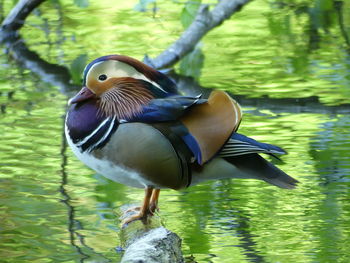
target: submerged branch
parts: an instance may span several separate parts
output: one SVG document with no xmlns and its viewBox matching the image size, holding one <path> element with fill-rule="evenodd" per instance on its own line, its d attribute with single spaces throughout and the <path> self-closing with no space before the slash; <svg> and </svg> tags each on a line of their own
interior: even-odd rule
<svg viewBox="0 0 350 263">
<path fill-rule="evenodd" d="M 39 75 L 42 80 L 52 85 L 58 86 L 63 94 L 67 95 L 71 95 L 79 89 L 79 87 L 70 83 L 71 76 L 67 67 L 56 64 L 49 63 L 40 57 L 36 52 L 29 50 L 23 40 L 18 35 L 11 40 L 5 43 L 11 56 L 24 68 L 26 68 Z M 262 109 L 268 109 L 275 112 L 309 112 L 332 113 L 342 113 L 348 111 L 349 105 L 347 104 L 335 106 L 328 106 L 321 103 L 317 97 L 300 98 L 296 99 L 290 98 L 280 98 L 282 99 L 263 97 L 265 98 L 252 98 L 242 95 L 233 95 L 234 98 L 243 105 L 249 107 L 253 106 Z M 192 78 L 172 73 L 170 76 L 176 83 L 180 91 L 186 94 L 195 95 L 202 94 L 206 98 L 212 90 L 211 88 L 201 86 Z"/>
<path fill-rule="evenodd" d="M 192 23 L 174 43 L 157 57 L 153 59 L 146 56 L 145 58 L 145 62 L 157 69 L 163 68 L 171 66 L 177 62 L 183 57 L 192 51 L 203 36 L 215 27 L 223 23 L 223 21 L 229 18 L 246 4 L 252 0 L 222 0 L 209 12 L 209 5 L 203 5 L 200 7 L 196 16 Z"/>
<path fill-rule="evenodd" d="M 244 107 L 252 107 L 258 110 L 269 110 L 276 113 L 286 112 L 291 113 L 307 113 L 338 114 L 348 114 L 350 105 L 349 104 L 331 105 L 326 105 L 319 101 L 319 97 L 314 96 L 302 98 L 279 98 L 261 97 L 255 98 L 244 95 L 229 94 Z M 196 95 L 201 94 L 206 98 L 214 90 L 208 87 L 202 86 L 193 78 L 176 74 L 173 71 L 169 76 L 173 79 L 181 92 L 188 95 Z"/>
<path fill-rule="evenodd" d="M 24 68 L 26 68 L 37 74 L 44 81 L 60 88 L 63 93 L 68 93 L 79 88 L 75 85 L 71 84 L 71 76 L 68 68 L 55 64 L 51 64 L 43 59 L 35 52 L 30 50 L 23 39 L 18 33 L 18 31 L 23 25 L 25 20 L 35 8 L 39 6 L 39 5 L 46 0 L 20 0 L 10 12 L 1 25 L 0 30 L 0 41 L 6 48 L 6 52 L 17 62 Z"/>
<path fill-rule="evenodd" d="M 25 43 L 21 37 L 17 35 L 12 35 L 11 38 L 6 38 L 6 41 L 2 43 L 5 45 L 10 56 L 24 68 L 26 68 L 37 74 L 43 81 L 52 85 L 60 87 L 62 93 L 67 94 L 80 88 L 70 82 L 71 76 L 67 67 L 56 64 L 52 64 L 43 59 L 35 52 L 30 50 Z"/>
</svg>

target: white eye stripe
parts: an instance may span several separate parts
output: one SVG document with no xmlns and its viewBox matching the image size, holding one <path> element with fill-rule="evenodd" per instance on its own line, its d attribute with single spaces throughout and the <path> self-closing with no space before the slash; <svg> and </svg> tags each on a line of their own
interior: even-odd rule
<svg viewBox="0 0 350 263">
<path fill-rule="evenodd" d="M 98 62 L 91 67 L 86 76 L 86 83 L 89 88 L 89 81 L 96 80 L 100 82 L 106 81 L 98 78 L 103 75 L 107 75 L 107 79 L 114 77 L 114 78 L 129 77 L 146 81 L 150 83 L 163 92 L 167 93 L 159 84 L 149 79 L 145 75 L 138 71 L 133 67 L 126 63 L 121 62 L 117 60 L 108 60 L 104 61 Z"/>
</svg>

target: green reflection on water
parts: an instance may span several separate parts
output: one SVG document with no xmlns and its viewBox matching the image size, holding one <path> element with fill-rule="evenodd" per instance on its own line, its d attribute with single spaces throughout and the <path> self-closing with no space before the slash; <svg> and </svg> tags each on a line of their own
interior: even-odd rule
<svg viewBox="0 0 350 263">
<path fill-rule="evenodd" d="M 245 114 L 240 131 L 257 139 L 283 146 L 289 153 L 278 166 L 302 182 L 295 191 L 286 191 L 255 181 L 228 180 L 205 183 L 180 192 L 168 190 L 162 191 L 160 204 L 161 214 L 166 226 L 180 235 L 183 240 L 183 249 L 186 256 L 194 255 L 198 262 L 349 262 L 350 213 L 349 198 L 350 171 L 349 142 L 349 110 L 339 113 L 326 107 L 319 111 L 304 112 L 297 103 L 281 112 L 255 107 L 243 107 Z M 6 262 L 96 262 L 119 261 L 120 255 L 114 250 L 118 245 L 118 208 L 125 203 L 136 203 L 142 199 L 143 191 L 116 184 L 96 175 L 77 160 L 66 146 L 62 138 L 66 99 L 57 88 L 44 83 L 30 72 L 1 56 L 0 81 L 0 132 L 2 136 L 0 147 L 0 258 Z M 317 96 L 323 104 L 337 105 L 349 102 L 349 57 L 338 21 L 338 14 L 334 6 L 323 8 L 319 16 L 310 16 L 322 7 L 316 4 L 331 1 L 294 1 L 298 5 L 283 8 L 264 1 L 254 1 L 231 19 L 205 37 L 203 44 L 204 64 L 199 81 L 204 87 L 226 89 L 237 95 L 245 95 L 249 97 L 298 98 Z M 156 15 L 132 11 L 135 3 L 107 1 L 92 2 L 86 9 L 80 9 L 68 1 L 45 3 L 40 9 L 40 13 L 31 17 L 22 32 L 29 47 L 51 62 L 68 65 L 81 54 L 88 54 L 89 60 L 108 53 L 125 53 L 141 59 L 145 53 L 156 55 L 177 37 L 183 28 L 178 17 L 183 6 L 172 2 L 162 2 Z M 344 2 L 342 8 L 345 30 L 350 31 L 349 2 Z M 312 26 L 317 26 L 320 41 L 310 44 L 311 35 L 307 30 Z M 5 12 L 9 12 L 12 1 L 5 1 Z M 328 14 L 331 21 L 327 24 L 322 22 Z M 301 8 L 306 5 L 308 12 Z"/>
<path fill-rule="evenodd" d="M 212 87 L 228 90 L 235 94 L 244 94 L 251 97 L 260 97 L 264 95 L 271 97 L 281 98 L 285 97 L 296 98 L 318 96 L 322 103 L 329 104 L 349 103 L 350 92 L 349 88 L 349 53 L 339 25 L 335 21 L 326 28 L 317 28 L 315 32 L 310 32 L 312 11 L 319 1 L 306 1 L 308 4 L 302 8 L 311 9 L 310 13 L 298 11 L 296 6 L 291 4 L 292 8 L 272 8 L 264 1 L 256 1 L 246 7 L 244 12 L 235 15 L 235 19 L 228 21 L 219 28 L 212 32 L 206 37 L 205 48 L 206 59 L 201 83 L 215 83 Z M 343 8 L 341 12 L 345 15 L 350 13 L 349 5 L 344 2 Z M 334 21 L 336 16 L 334 8 L 323 11 L 332 15 Z M 312 33 L 317 33 L 317 40 L 312 39 Z M 319 45 L 311 48 L 311 43 Z"/>
</svg>

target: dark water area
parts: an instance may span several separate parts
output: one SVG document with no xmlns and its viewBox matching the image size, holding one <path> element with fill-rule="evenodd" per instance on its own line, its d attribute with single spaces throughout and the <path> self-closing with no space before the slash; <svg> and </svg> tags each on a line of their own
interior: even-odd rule
<svg viewBox="0 0 350 263">
<path fill-rule="evenodd" d="M 183 251 L 189 262 L 350 262 L 350 5 L 350 1 L 312 0 L 278 1 L 256 0 L 249 4 L 222 25 L 209 33 L 202 41 L 196 54 L 175 67 L 176 74 L 172 75 L 184 93 L 207 95 L 211 89 L 226 90 L 240 102 L 245 114 L 239 131 L 258 140 L 282 146 L 288 153 L 281 162 L 272 160 L 276 165 L 301 182 L 297 189 L 288 191 L 253 180 L 227 180 L 207 182 L 181 191 L 165 190 L 161 192 L 160 213 L 166 227 L 175 232 L 183 239 Z M 29 17 L 20 33 L 23 39 L 15 45 L 2 45 L 0 63 L 0 262 L 118 262 L 121 256 L 120 251 L 118 211 L 123 204 L 141 202 L 144 191 L 115 183 L 95 173 L 76 159 L 66 144 L 63 129 L 67 100 L 79 87 L 79 76 L 76 72 L 87 62 L 102 55 L 118 53 L 141 59 L 146 53 L 152 57 L 156 56 L 178 37 L 183 30 L 180 20 L 183 4 L 176 1 L 158 2 L 156 11 L 139 12 L 133 9 L 137 1 L 92 1 L 84 8 L 74 5 L 72 1 L 47 1 Z M 0 1 L 0 18 L 10 11 L 15 1 Z M 77 85 L 64 78 L 67 68 L 75 77 Z M 27 47 L 32 53 L 20 53 Z M 24 54 L 30 59 L 23 63 Z"/>
</svg>

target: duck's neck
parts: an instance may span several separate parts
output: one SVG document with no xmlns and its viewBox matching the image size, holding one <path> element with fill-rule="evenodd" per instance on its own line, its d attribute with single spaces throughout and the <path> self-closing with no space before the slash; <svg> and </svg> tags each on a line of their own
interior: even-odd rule
<svg viewBox="0 0 350 263">
<path fill-rule="evenodd" d="M 75 145 L 80 148 L 81 152 L 87 151 L 91 151 L 97 148 L 101 147 L 107 143 L 111 136 L 114 132 L 118 126 L 118 122 L 116 117 L 107 117 L 102 115 L 99 110 L 97 101 L 93 100 L 85 102 L 72 105 L 67 114 L 66 122 L 67 130 L 67 134 Z"/>
</svg>

